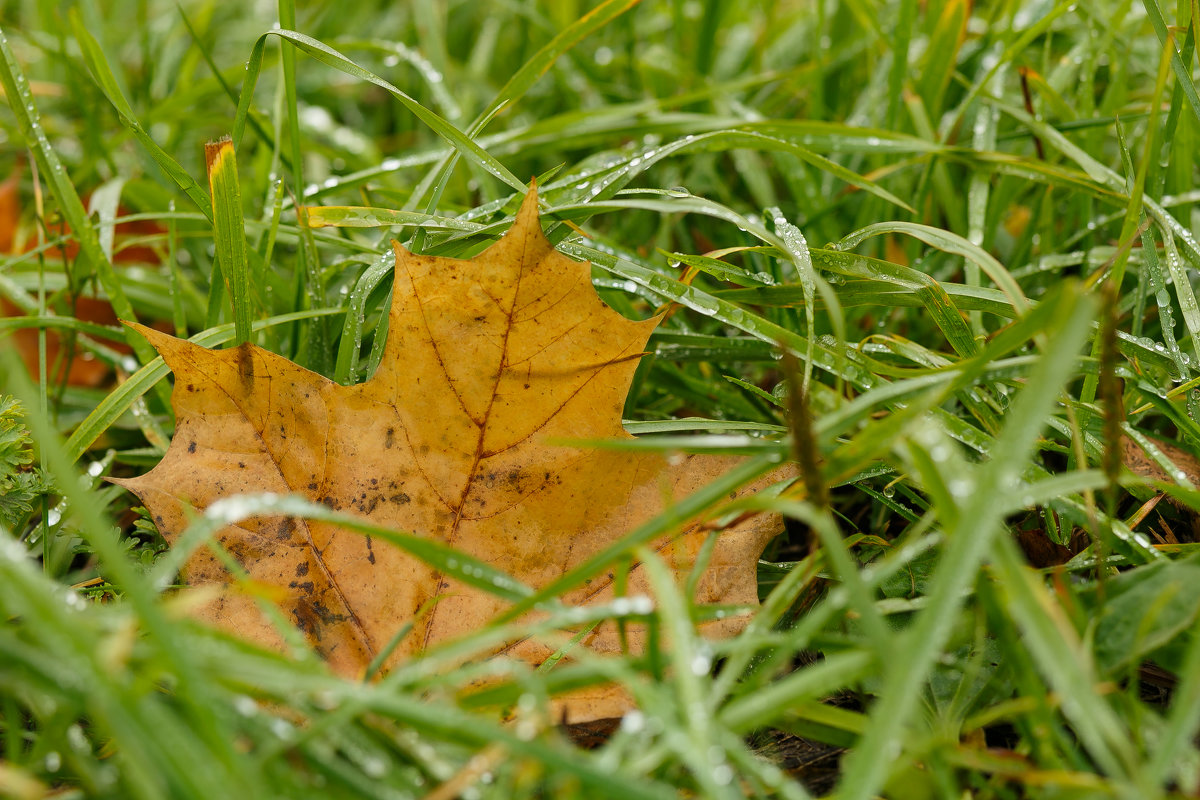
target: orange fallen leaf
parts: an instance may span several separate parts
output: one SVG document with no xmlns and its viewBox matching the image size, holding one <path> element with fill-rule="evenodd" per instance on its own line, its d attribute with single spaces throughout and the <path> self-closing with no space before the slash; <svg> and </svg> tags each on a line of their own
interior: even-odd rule
<svg viewBox="0 0 1200 800">
<path fill-rule="evenodd" d="M 293 492 L 391 528 L 434 539 L 496 566 L 533 587 L 542 587 L 737 464 L 736 457 L 692 456 L 675 463 L 655 453 L 563 446 L 563 439 L 631 439 L 620 424 L 623 404 L 644 345 L 659 320 L 629 321 L 605 305 L 591 286 L 589 266 L 558 254 L 540 230 L 535 190 L 531 189 L 510 232 L 471 261 L 413 255 L 396 244 L 396 272 L 386 352 L 375 375 L 362 385 L 341 386 L 251 344 L 215 352 L 138 325 L 175 373 L 176 434 L 163 461 L 144 477 L 122 482 L 140 497 L 170 542 L 187 524 L 185 509 L 204 509 L 220 498 L 247 492 Z M 407 553 L 329 523 L 276 517 L 249 520 L 223 529 L 217 537 L 255 582 L 282 589 L 281 607 L 337 672 L 355 678 L 424 604 L 439 597 L 389 659 L 389 666 L 436 643 L 474 630 L 508 607 L 503 599 L 459 583 Z M 766 543 L 782 526 L 769 514 L 747 515 L 723 532 L 694 598 L 701 603 L 756 604 L 756 561 Z M 230 590 L 201 614 L 211 622 L 274 646 L 283 642 L 250 597 Z M 683 581 L 711 529 L 694 520 L 652 545 Z M 572 696 L 561 708 L 575 722 L 618 715 L 628 706 L 623 693 L 606 687 Z M 230 575 L 211 554 L 201 551 L 186 566 L 189 583 L 227 583 Z M 613 578 L 602 575 L 566 595 L 563 602 L 580 605 L 614 600 Z M 600 653 L 622 647 L 615 623 L 595 628 L 582 643 Z M 536 665 L 554 653 L 550 644 L 525 639 L 503 649 Z M 624 593 L 653 595 L 641 568 L 634 565 Z M 731 635 L 745 622 L 730 618 L 706 623 L 706 635 Z M 643 634 L 634 627 L 625 639 L 630 649 L 641 649 Z"/>
<path fill-rule="evenodd" d="M 46 332 L 46 363 L 51 370 L 58 364 L 59 370 L 48 377 L 53 384 L 63 380 L 70 386 L 99 387 L 111 376 L 109 365 L 92 357 L 90 353 L 73 351 L 64 355 L 62 337 L 53 329 Z M 22 174 L 19 169 L 13 171 L 0 185 L 0 254 L 8 255 L 16 253 L 21 212 L 19 189 Z M 70 299 L 72 316 L 79 320 L 112 326 L 119 322 L 108 300 L 93 297 L 75 296 Z M 39 332 L 33 328 L 22 328 L 15 331 L 13 338 L 17 351 L 30 374 L 37 377 L 39 371 Z M 162 233 L 163 229 L 153 221 L 139 220 L 117 223 L 114 232 L 117 242 L 133 237 L 143 237 Z M 158 253 L 151 247 L 134 244 L 123 247 L 114 253 L 114 263 L 159 263 Z M 73 239 L 65 242 L 63 248 L 51 247 L 45 251 L 44 258 L 72 260 L 78 256 L 79 246 Z M 0 298 L 0 317 L 23 316 L 23 311 L 5 298 Z M 48 236 L 58 236 L 69 233 L 69 226 L 59 221 L 47 227 Z M 122 342 L 112 342 L 107 345 L 120 353 L 131 353 L 131 349 Z M 30 238 L 22 243 L 21 251 L 32 250 L 38 242 Z M 129 212 L 122 207 L 117 211 L 120 217 Z"/>
</svg>

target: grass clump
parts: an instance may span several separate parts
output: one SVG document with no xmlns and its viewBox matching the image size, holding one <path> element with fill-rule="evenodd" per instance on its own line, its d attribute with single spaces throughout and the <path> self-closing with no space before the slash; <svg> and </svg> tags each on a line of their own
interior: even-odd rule
<svg viewBox="0 0 1200 800">
<path fill-rule="evenodd" d="M 0 521 L 9 529 L 16 528 L 34 511 L 34 500 L 48 493 L 51 489 L 38 471 L 30 468 L 33 461 L 33 441 L 23 419 L 22 405 L 10 396 L 2 396 L 0 400 Z"/>
<path fill-rule="evenodd" d="M 1190 797 L 1200 784 L 1200 652 L 1196 563 L 1200 430 L 1200 312 L 1191 277 L 1199 266 L 1195 157 L 1200 129 L 1193 6 L 1157 2 L 862 3 L 552 2 L 296 8 L 285 0 L 273 11 L 237 4 L 86 3 L 64 16 L 49 2 L 11 6 L 2 27 L 0 161 L 13 177 L 0 188 L 0 392 L 21 398 L 0 403 L 0 791 L 15 797 L 669 797 L 1015 797 Z M 671 592 L 647 618 L 670 648 L 534 673 L 509 664 L 462 664 L 498 633 L 486 629 L 367 685 L 335 678 L 314 658 L 273 655 L 189 620 L 187 593 L 170 592 L 175 567 L 124 491 L 103 479 L 138 474 L 159 460 L 172 434 L 166 366 L 116 318 L 147 321 L 212 348 L 248 339 L 347 385 L 371 375 L 382 353 L 391 238 L 417 253 L 469 257 L 508 228 L 529 177 L 536 175 L 551 238 L 563 252 L 591 261 L 604 300 L 629 317 L 672 309 L 653 337 L 625 411 L 640 446 L 748 453 L 745 481 L 796 453 L 817 464 L 793 490 L 754 501 L 790 521 L 759 567 L 762 606 L 739 637 L 711 644 L 695 633 L 706 610 Z M 581 748 L 540 711 L 553 688 L 604 679 L 626 684 L 641 710 Z M 488 699 L 513 707 L 516 722 L 504 723 L 465 688 L 494 665 L 498 682 Z M 227 136 L 234 149 L 206 164 L 203 142 Z"/>
</svg>

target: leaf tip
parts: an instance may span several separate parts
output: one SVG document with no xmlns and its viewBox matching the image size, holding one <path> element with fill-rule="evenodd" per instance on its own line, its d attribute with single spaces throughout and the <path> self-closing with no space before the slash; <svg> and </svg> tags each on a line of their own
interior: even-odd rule
<svg viewBox="0 0 1200 800">
<path fill-rule="evenodd" d="M 540 214 L 538 204 L 538 194 L 536 182 L 536 178 L 531 180 L 529 188 L 515 218 L 514 228 L 525 227 L 536 228 L 540 233 Z"/>
<path fill-rule="evenodd" d="M 140 334 L 160 355 L 178 350 L 182 347 L 191 343 L 168 334 L 154 328 L 135 321 L 120 320 L 124 325 Z"/>
<path fill-rule="evenodd" d="M 225 135 L 216 140 L 206 142 L 205 147 L 206 167 L 210 177 L 213 172 L 218 161 L 226 157 L 233 152 L 233 146 L 232 137 Z"/>
<path fill-rule="evenodd" d="M 391 244 L 395 257 L 397 265 L 404 259 L 407 258 L 413 254 L 397 240 L 392 238 Z"/>
<path fill-rule="evenodd" d="M 137 332 L 147 339 L 152 341 L 152 334 L 160 333 L 150 327 L 136 321 L 120 319 L 119 322 L 129 328 Z"/>
</svg>

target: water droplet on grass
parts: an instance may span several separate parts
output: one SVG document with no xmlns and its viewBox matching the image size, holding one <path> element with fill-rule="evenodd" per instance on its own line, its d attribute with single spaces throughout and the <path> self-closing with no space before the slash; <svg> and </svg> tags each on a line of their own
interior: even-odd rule
<svg viewBox="0 0 1200 800">
<path fill-rule="evenodd" d="M 711 316 L 717 313 L 720 309 L 719 301 L 707 295 L 696 292 L 691 292 L 687 297 L 688 304 L 696 311 L 707 316 Z"/>
<path fill-rule="evenodd" d="M 245 717 L 251 717 L 258 713 L 259 708 L 257 702 L 252 698 L 245 695 L 238 695 L 233 698 L 232 704 L 235 711 L 239 714 Z"/>
<path fill-rule="evenodd" d="M 620 724 L 620 729 L 625 732 L 630 734 L 637 733 L 645 729 L 645 725 L 646 719 L 642 712 L 636 710 L 632 710 L 623 717 Z"/>
</svg>

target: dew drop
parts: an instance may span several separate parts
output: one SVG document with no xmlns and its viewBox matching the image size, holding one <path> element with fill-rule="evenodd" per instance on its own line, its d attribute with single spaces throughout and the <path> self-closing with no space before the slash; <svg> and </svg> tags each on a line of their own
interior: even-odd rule
<svg viewBox="0 0 1200 800">
<path fill-rule="evenodd" d="M 68 743 L 74 751 L 91 754 L 91 745 L 86 736 L 81 726 L 77 724 L 71 724 L 66 731 Z"/>
<path fill-rule="evenodd" d="M 710 296 L 697 292 L 691 292 L 687 297 L 688 303 L 693 309 L 702 314 L 707 316 L 711 316 L 717 313 L 720 309 L 720 305 L 718 301 Z"/>
<path fill-rule="evenodd" d="M 289 740 L 293 737 L 294 729 L 292 725 L 283 719 L 273 718 L 270 725 L 271 732 L 278 738 L 284 740 Z"/>
<path fill-rule="evenodd" d="M 249 717 L 256 715 L 259 709 L 258 705 L 254 699 L 245 695 L 238 695 L 233 698 L 232 703 L 235 711 L 242 716 Z"/>
<path fill-rule="evenodd" d="M 632 710 L 625 715 L 621 720 L 620 729 L 630 734 L 639 732 L 645 729 L 646 725 L 646 719 L 642 712 L 636 710 Z"/>
</svg>

